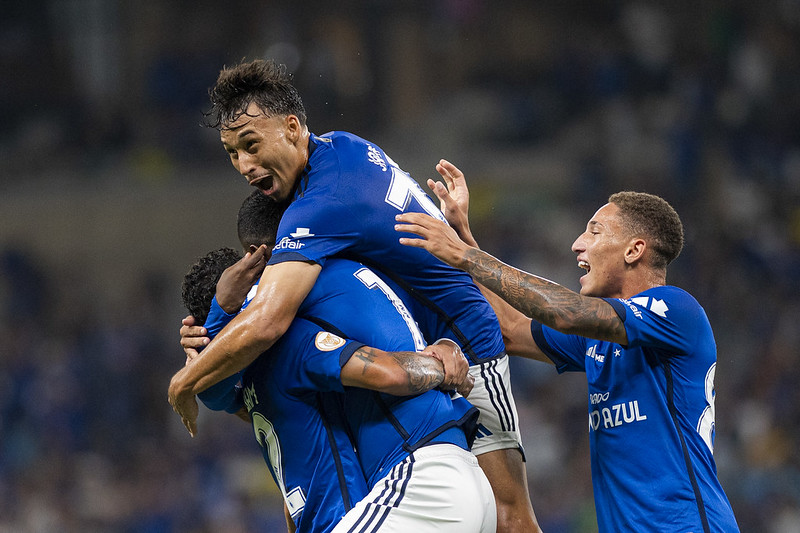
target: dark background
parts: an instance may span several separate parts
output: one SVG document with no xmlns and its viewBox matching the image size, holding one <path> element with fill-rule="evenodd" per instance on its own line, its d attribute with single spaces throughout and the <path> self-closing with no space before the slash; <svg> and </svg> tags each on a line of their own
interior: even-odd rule
<svg viewBox="0 0 800 533">
<path fill-rule="evenodd" d="M 355 2 L 33 0 L 3 3 L 0 12 L 0 422 L 0 532 L 231 532 L 283 530 L 281 503 L 248 426 L 230 417 L 202 411 L 199 436 L 191 440 L 165 399 L 169 378 L 185 361 L 178 343 L 180 284 L 189 265 L 208 250 L 226 245 L 237 247 L 234 215 L 249 189 L 228 163 L 215 131 L 200 127 L 209 89 L 222 65 L 267 56 L 288 64 L 307 106 L 311 131 L 348 130 L 376 142 L 420 182 L 435 176 L 434 163 L 445 156 L 465 171 L 472 190 L 472 223 L 481 246 L 505 261 L 578 290 L 580 274 L 569 246 L 596 209 L 616 190 L 632 189 L 661 194 L 677 208 L 686 226 L 687 246 L 670 270 L 669 282 L 687 288 L 703 304 L 715 329 L 718 347 L 715 454 L 720 476 L 743 531 L 800 532 L 800 356 L 800 267 L 800 1 L 753 2 L 527 1 L 452 0 Z M 513 385 L 523 428 L 533 504 L 546 533 L 596 531 L 588 462 L 585 376 L 559 375 L 548 365 L 513 358 Z"/>
</svg>

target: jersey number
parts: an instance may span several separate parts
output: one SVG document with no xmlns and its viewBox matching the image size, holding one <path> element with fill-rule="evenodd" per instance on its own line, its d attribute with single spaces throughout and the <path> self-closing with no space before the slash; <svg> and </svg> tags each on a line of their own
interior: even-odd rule
<svg viewBox="0 0 800 533">
<path fill-rule="evenodd" d="M 392 159 L 386 156 L 392 171 L 392 176 L 390 185 L 385 198 L 385 202 L 402 212 L 406 210 L 412 197 L 417 200 L 424 211 L 433 217 L 443 221 L 446 221 L 443 215 L 430 198 L 410 175 L 398 167 Z"/>
<path fill-rule="evenodd" d="M 283 496 L 290 514 L 294 518 L 304 508 L 305 502 L 305 496 L 299 487 L 287 494 L 282 468 L 281 449 L 280 444 L 272 423 L 268 420 L 260 412 L 252 411 L 251 416 L 256 439 L 260 447 L 265 450 L 277 485 Z"/>
<path fill-rule="evenodd" d="M 705 379 L 705 395 L 707 406 L 701 415 L 697 425 L 697 430 L 699 434 L 703 439 L 713 454 L 713 447 L 715 428 L 715 393 L 714 384 L 716 364 L 715 362 L 707 372 Z"/>
<path fill-rule="evenodd" d="M 422 334 L 413 318 L 407 308 L 402 301 L 390 287 L 370 269 L 365 267 L 352 274 L 370 290 L 377 289 L 381 291 L 393 305 L 406 324 L 413 338 L 416 350 L 420 351 L 424 349 L 426 345 Z"/>
</svg>

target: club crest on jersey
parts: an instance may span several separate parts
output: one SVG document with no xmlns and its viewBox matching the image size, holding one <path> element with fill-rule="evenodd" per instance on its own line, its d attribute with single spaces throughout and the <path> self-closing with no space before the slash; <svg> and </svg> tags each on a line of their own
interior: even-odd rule
<svg viewBox="0 0 800 533">
<path fill-rule="evenodd" d="M 379 151 L 373 146 L 369 144 L 367 157 L 369 161 L 376 165 L 381 167 L 384 172 L 387 168 L 387 163 L 381 155 Z"/>
<path fill-rule="evenodd" d="M 344 339 L 329 332 L 321 331 L 316 335 L 315 342 L 316 348 L 321 351 L 332 351 L 344 345 L 346 341 Z"/>
</svg>

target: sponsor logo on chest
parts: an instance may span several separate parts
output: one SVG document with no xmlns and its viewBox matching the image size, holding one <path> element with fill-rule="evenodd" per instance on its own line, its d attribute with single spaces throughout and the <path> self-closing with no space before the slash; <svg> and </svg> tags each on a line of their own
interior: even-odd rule
<svg viewBox="0 0 800 533">
<path fill-rule="evenodd" d="M 595 431 L 601 428 L 608 429 L 617 427 L 628 424 L 644 421 L 648 418 L 640 409 L 638 400 L 631 400 L 631 401 L 614 404 L 609 406 L 596 408 L 589 413 L 589 422 L 590 430 Z M 603 402 L 608 398 L 609 392 L 604 393 L 594 393 L 590 395 L 590 400 L 593 405 Z"/>
</svg>

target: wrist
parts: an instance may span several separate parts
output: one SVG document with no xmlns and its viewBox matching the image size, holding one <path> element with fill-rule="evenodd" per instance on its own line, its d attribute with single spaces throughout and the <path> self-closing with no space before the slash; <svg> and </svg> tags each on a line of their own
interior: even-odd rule
<svg viewBox="0 0 800 533">
<path fill-rule="evenodd" d="M 175 373 L 170 382 L 169 389 L 169 396 L 172 398 L 179 398 L 188 394 L 191 394 L 191 388 L 187 379 L 187 366 Z"/>
<path fill-rule="evenodd" d="M 236 302 L 232 300 L 227 300 L 223 294 L 221 299 L 219 294 L 216 294 L 212 300 L 212 307 L 215 303 L 223 313 L 229 317 L 235 316 L 240 310 L 243 302 Z"/>
</svg>

